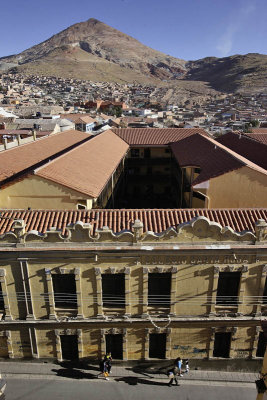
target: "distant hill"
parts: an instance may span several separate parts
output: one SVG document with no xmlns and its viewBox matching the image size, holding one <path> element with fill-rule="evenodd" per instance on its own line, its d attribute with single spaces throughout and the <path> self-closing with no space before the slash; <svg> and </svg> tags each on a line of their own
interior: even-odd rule
<svg viewBox="0 0 267 400">
<path fill-rule="evenodd" d="M 0 58 L 0 71 L 12 68 L 21 73 L 37 75 L 58 76 L 65 78 L 72 78 L 97 81 L 131 82 L 135 81 L 144 84 L 167 85 L 182 92 L 186 89 L 193 93 L 196 87 L 199 93 L 206 95 L 210 89 L 229 92 L 240 91 L 247 91 L 251 92 L 267 90 L 267 56 L 259 54 L 238 55 L 222 58 L 209 57 L 195 61 L 187 61 L 170 56 L 150 48 L 131 37 L 95 19 L 91 18 L 87 21 L 75 24 L 53 36 L 47 40 L 24 51 L 17 55 Z"/>
<path fill-rule="evenodd" d="M 209 82 L 212 87 L 217 90 L 229 92 L 241 91 L 250 92 L 267 91 L 267 55 L 255 53 L 250 53 L 246 55 L 235 55 L 223 58 L 208 57 L 195 61 L 188 62 L 186 66 L 188 70 L 187 79 L 190 80 Z"/>
</svg>

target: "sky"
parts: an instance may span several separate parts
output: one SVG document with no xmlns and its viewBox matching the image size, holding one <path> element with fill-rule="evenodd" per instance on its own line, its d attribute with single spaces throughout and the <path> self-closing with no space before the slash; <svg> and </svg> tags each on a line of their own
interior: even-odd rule
<svg viewBox="0 0 267 400">
<path fill-rule="evenodd" d="M 73 24 L 95 18 L 131 36 L 150 47 L 175 57 L 187 60 L 194 60 L 210 56 L 223 57 L 235 54 L 260 53 L 267 54 L 267 0 L 96 0 L 0 0 L 0 57 L 18 53 L 45 40 L 64 29 Z"/>
</svg>

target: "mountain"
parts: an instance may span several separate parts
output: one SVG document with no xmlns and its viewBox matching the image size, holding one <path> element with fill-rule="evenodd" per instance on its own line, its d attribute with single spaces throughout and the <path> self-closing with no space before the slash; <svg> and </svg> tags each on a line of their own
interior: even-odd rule
<svg viewBox="0 0 267 400">
<path fill-rule="evenodd" d="M 215 89 L 222 91 L 229 92 L 242 91 L 249 92 L 266 91 L 267 87 L 267 55 L 255 53 L 250 53 L 245 55 L 235 55 L 223 58 L 209 57 L 195 61 L 188 62 L 186 65 L 188 72 L 186 77 L 188 80 L 203 81 L 208 82 Z"/>
<path fill-rule="evenodd" d="M 170 95 L 177 93 L 186 96 L 190 94 L 194 96 L 208 95 L 217 91 L 230 92 L 241 91 L 252 92 L 267 91 L 267 55 L 253 53 L 245 55 L 236 55 L 222 58 L 208 57 L 195 61 L 187 61 L 170 56 L 150 48 L 144 45 L 135 39 L 95 19 L 91 18 L 87 21 L 75 24 L 53 36 L 47 40 L 28 49 L 18 54 L 0 59 L 0 71 L 12 68 L 21 73 L 25 74 L 55 76 L 96 81 L 111 81 L 123 83 L 136 81 L 143 84 L 166 85 L 171 87 Z"/>
<path fill-rule="evenodd" d="M 60 75 L 66 73 L 69 77 L 69 74 L 79 75 L 79 69 L 81 65 L 82 78 L 87 79 L 91 79 L 95 75 L 95 80 L 108 80 L 130 81 L 135 79 L 143 81 L 152 78 L 164 80 L 171 79 L 185 71 L 185 61 L 169 56 L 145 46 L 135 39 L 95 19 L 92 18 L 87 21 L 75 24 L 55 35 L 43 42 L 30 48 L 15 56 L 9 57 L 9 59 L 2 58 L 1 62 L 16 62 L 20 64 L 17 70 L 28 72 L 54 73 L 56 76 L 59 67 L 61 67 Z M 66 70 L 64 73 L 62 66 L 62 60 L 65 60 L 64 66 Z M 98 67 L 101 71 L 96 71 Z"/>
</svg>

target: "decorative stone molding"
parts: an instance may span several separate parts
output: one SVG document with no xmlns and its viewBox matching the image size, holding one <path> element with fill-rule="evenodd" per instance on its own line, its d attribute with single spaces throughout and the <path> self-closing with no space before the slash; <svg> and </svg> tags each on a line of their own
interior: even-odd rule
<svg viewBox="0 0 267 400">
<path fill-rule="evenodd" d="M 78 347 L 78 354 L 79 358 L 82 358 L 83 354 L 82 335 L 82 330 L 80 329 L 56 329 L 54 331 L 56 339 L 56 346 L 57 360 L 61 362 L 62 360 L 63 362 L 62 355 L 61 345 L 60 336 L 63 335 L 77 335 Z"/>
<path fill-rule="evenodd" d="M 264 219 L 260 219 L 255 222 L 255 223 L 256 241 L 260 242 L 266 240 L 267 238 L 267 223 Z"/>
<path fill-rule="evenodd" d="M 145 328 L 145 340 L 144 345 L 145 359 L 148 360 L 149 360 L 149 335 L 155 333 L 159 334 L 160 333 L 166 333 L 166 359 L 170 359 L 171 357 L 171 332 L 172 332 L 171 328 L 159 328 L 161 327 L 155 328 L 156 327 L 152 328 Z"/>
<path fill-rule="evenodd" d="M 26 225 L 24 220 L 15 220 L 12 229 L 15 232 L 8 232 L 0 236 L 0 240 L 7 243 L 28 242 L 98 242 L 125 242 L 133 244 L 138 242 L 158 242 L 160 241 L 168 243 L 201 242 L 238 242 L 243 241 L 251 243 L 267 240 L 267 223 L 263 219 L 256 222 L 256 236 L 251 232 L 236 232 L 230 227 L 223 227 L 218 223 L 213 222 L 203 216 L 199 216 L 188 222 L 178 225 L 175 230 L 173 226 L 160 233 L 150 232 L 151 231 L 143 232 L 143 224 L 140 220 L 136 220 L 132 226 L 132 232 L 126 230 L 116 233 L 106 226 L 101 229 L 97 229 L 93 237 L 93 226 L 89 223 L 84 223 L 79 221 L 66 227 L 64 235 L 62 235 L 62 231 L 52 227 L 43 234 L 33 230 L 26 233 Z"/>
<path fill-rule="evenodd" d="M 235 336 L 237 332 L 237 327 L 229 326 L 220 326 L 216 327 L 211 327 L 210 330 L 211 335 L 210 338 L 210 344 L 208 352 L 208 358 L 212 358 L 213 356 L 214 346 L 215 338 L 215 334 L 221 332 L 228 332 L 232 333 L 231 337 L 231 341 L 235 341 L 237 339 Z M 230 352 L 229 357 L 232 358 L 233 356 L 233 351 L 230 347 Z"/>
</svg>

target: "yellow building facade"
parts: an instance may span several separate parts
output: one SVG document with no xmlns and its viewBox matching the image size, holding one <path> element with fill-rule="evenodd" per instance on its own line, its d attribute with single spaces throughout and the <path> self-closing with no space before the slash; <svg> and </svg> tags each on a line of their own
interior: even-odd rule
<svg viewBox="0 0 267 400">
<path fill-rule="evenodd" d="M 106 226 L 93 232 L 92 224 L 79 221 L 67 226 L 64 232 L 50 225 L 42 234 L 28 226 L 23 219 L 15 220 L 11 229 L 7 229 L 0 237 L 0 277 L 1 287 L 0 308 L 2 316 L 0 331 L 0 358 L 34 358 L 96 360 L 101 358 L 107 351 L 111 351 L 114 359 L 129 361 L 172 359 L 178 357 L 194 359 L 256 359 L 260 357 L 261 319 L 267 311 L 264 295 L 266 288 L 267 264 L 267 223 L 263 220 L 257 220 L 254 231 L 238 232 L 202 217 L 197 217 L 192 220 L 172 228 L 158 232 L 144 230 L 144 223 L 139 220 L 132 221 L 132 229 L 115 232 Z"/>
</svg>

